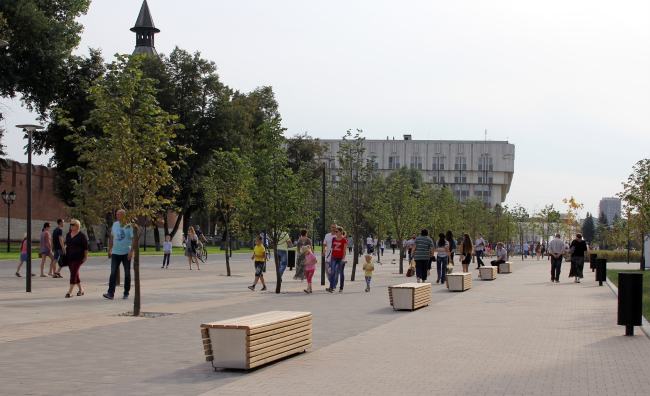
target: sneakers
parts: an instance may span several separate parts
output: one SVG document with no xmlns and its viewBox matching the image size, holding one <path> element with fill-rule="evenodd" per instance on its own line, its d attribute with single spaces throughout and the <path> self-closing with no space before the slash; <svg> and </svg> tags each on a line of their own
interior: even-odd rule
<svg viewBox="0 0 650 396">
<path fill-rule="evenodd" d="M 114 298 L 113 295 L 111 295 L 107 293 L 103 294 L 103 297 L 111 300 L 115 299 Z"/>
<path fill-rule="evenodd" d="M 369 292 L 369 290 L 371 289 L 367 288 L 366 287 L 365 292 Z"/>
<path fill-rule="evenodd" d="M 339 292 L 342 293 L 343 291 L 343 289 L 339 289 Z"/>
<path fill-rule="evenodd" d="M 255 290 L 255 285 L 250 285 L 252 286 L 248 286 L 248 290 L 249 289 L 253 291 Z"/>
<path fill-rule="evenodd" d="M 129 297 L 129 295 L 128 294 L 124 294 L 123 297 L 123 299 L 128 299 Z"/>
<path fill-rule="evenodd" d="M 560 283 L 560 281 L 559 280 L 555 280 L 555 283 Z"/>
<path fill-rule="evenodd" d="M 262 291 L 266 291 L 267 289 L 266 285 L 265 287 L 264 285 L 261 290 Z"/>
<path fill-rule="evenodd" d="M 309 294 L 309 290 L 308 289 L 304 289 L 303 291 L 308 294 Z"/>
<path fill-rule="evenodd" d="M 324 289 L 328 292 L 332 293 L 333 291 L 333 289 L 328 288 Z"/>
</svg>

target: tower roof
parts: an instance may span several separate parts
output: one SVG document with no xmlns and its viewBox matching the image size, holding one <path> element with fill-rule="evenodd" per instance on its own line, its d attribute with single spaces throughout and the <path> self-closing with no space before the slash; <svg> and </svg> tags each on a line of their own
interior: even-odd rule
<svg viewBox="0 0 650 396">
<path fill-rule="evenodd" d="M 134 27 L 129 30 L 134 31 L 144 29 L 151 30 L 157 33 L 161 30 L 155 28 L 154 22 L 149 9 L 148 5 L 147 0 L 144 0 L 139 14 Z"/>
</svg>

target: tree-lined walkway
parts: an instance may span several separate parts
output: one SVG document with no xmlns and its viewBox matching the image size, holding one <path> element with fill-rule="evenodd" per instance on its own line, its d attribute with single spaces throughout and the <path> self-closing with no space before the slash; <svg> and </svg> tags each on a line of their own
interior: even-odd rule
<svg viewBox="0 0 650 396">
<path fill-rule="evenodd" d="M 92 258 L 81 275 L 86 285 L 86 296 L 64 299 L 67 280 L 35 279 L 33 294 L 23 293 L 24 280 L 8 276 L 12 262 L 0 262 L 0 300 L 0 381 L 3 394 L 203 394 L 273 393 L 292 394 L 347 394 L 354 393 L 393 394 L 510 394 L 641 393 L 649 386 L 650 342 L 638 328 L 636 337 L 623 337 L 624 329 L 616 325 L 616 298 L 607 286 L 598 287 L 587 272 L 582 284 L 567 281 L 551 285 L 548 262 L 517 261 L 514 274 L 501 274 L 496 281 L 482 282 L 473 274 L 474 288 L 464 293 L 450 293 L 441 285 L 433 285 L 432 305 L 414 312 L 394 311 L 389 307 L 386 286 L 407 281 L 389 262 L 398 256 L 387 254 L 377 266 L 371 293 L 364 293 L 365 281 L 347 283 L 345 293 L 328 294 L 316 283 L 314 295 L 304 295 L 300 281 L 286 281 L 283 288 L 288 294 L 251 292 L 245 289 L 253 273 L 249 255 L 233 255 L 232 265 L 233 277 L 218 276 L 225 273 L 223 259 L 203 265 L 201 271 L 188 271 L 184 262 L 172 263 L 174 270 L 159 269 L 159 257 L 142 257 L 143 311 L 176 314 L 152 319 L 109 316 L 132 309 L 130 301 L 102 299 L 109 270 L 107 263 Z M 250 372 L 213 370 L 203 357 L 199 328 L 201 323 L 278 309 L 313 311 L 314 320 L 314 347 L 306 353 Z M 273 279 L 273 267 L 269 266 L 269 279 Z"/>
</svg>

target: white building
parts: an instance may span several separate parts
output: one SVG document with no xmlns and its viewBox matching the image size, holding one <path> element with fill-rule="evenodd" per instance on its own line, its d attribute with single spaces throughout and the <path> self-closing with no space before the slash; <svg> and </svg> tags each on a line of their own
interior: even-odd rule
<svg viewBox="0 0 650 396">
<path fill-rule="evenodd" d="M 436 140 L 411 140 L 410 135 L 404 135 L 404 140 L 364 140 L 367 157 L 376 156 L 375 168 L 385 177 L 394 170 L 404 166 L 421 170 L 426 184 L 447 184 L 462 202 L 471 197 L 481 198 L 490 206 L 504 202 L 511 185 L 514 171 L 515 146 L 505 141 L 458 141 Z M 335 159 L 341 140 L 320 140 L 326 147 L 328 156 Z M 331 177 L 336 178 L 334 173 Z"/>
</svg>

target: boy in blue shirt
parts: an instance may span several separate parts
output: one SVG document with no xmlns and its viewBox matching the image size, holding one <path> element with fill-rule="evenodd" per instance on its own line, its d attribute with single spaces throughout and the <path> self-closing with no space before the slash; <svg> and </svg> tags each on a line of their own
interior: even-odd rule
<svg viewBox="0 0 650 396">
<path fill-rule="evenodd" d="M 160 268 L 165 268 L 165 262 L 167 263 L 166 267 L 168 268 L 169 263 L 172 250 L 172 245 L 170 241 L 170 237 L 168 234 L 165 238 L 165 242 L 163 244 L 163 250 L 164 254 L 162 267 Z"/>
</svg>

